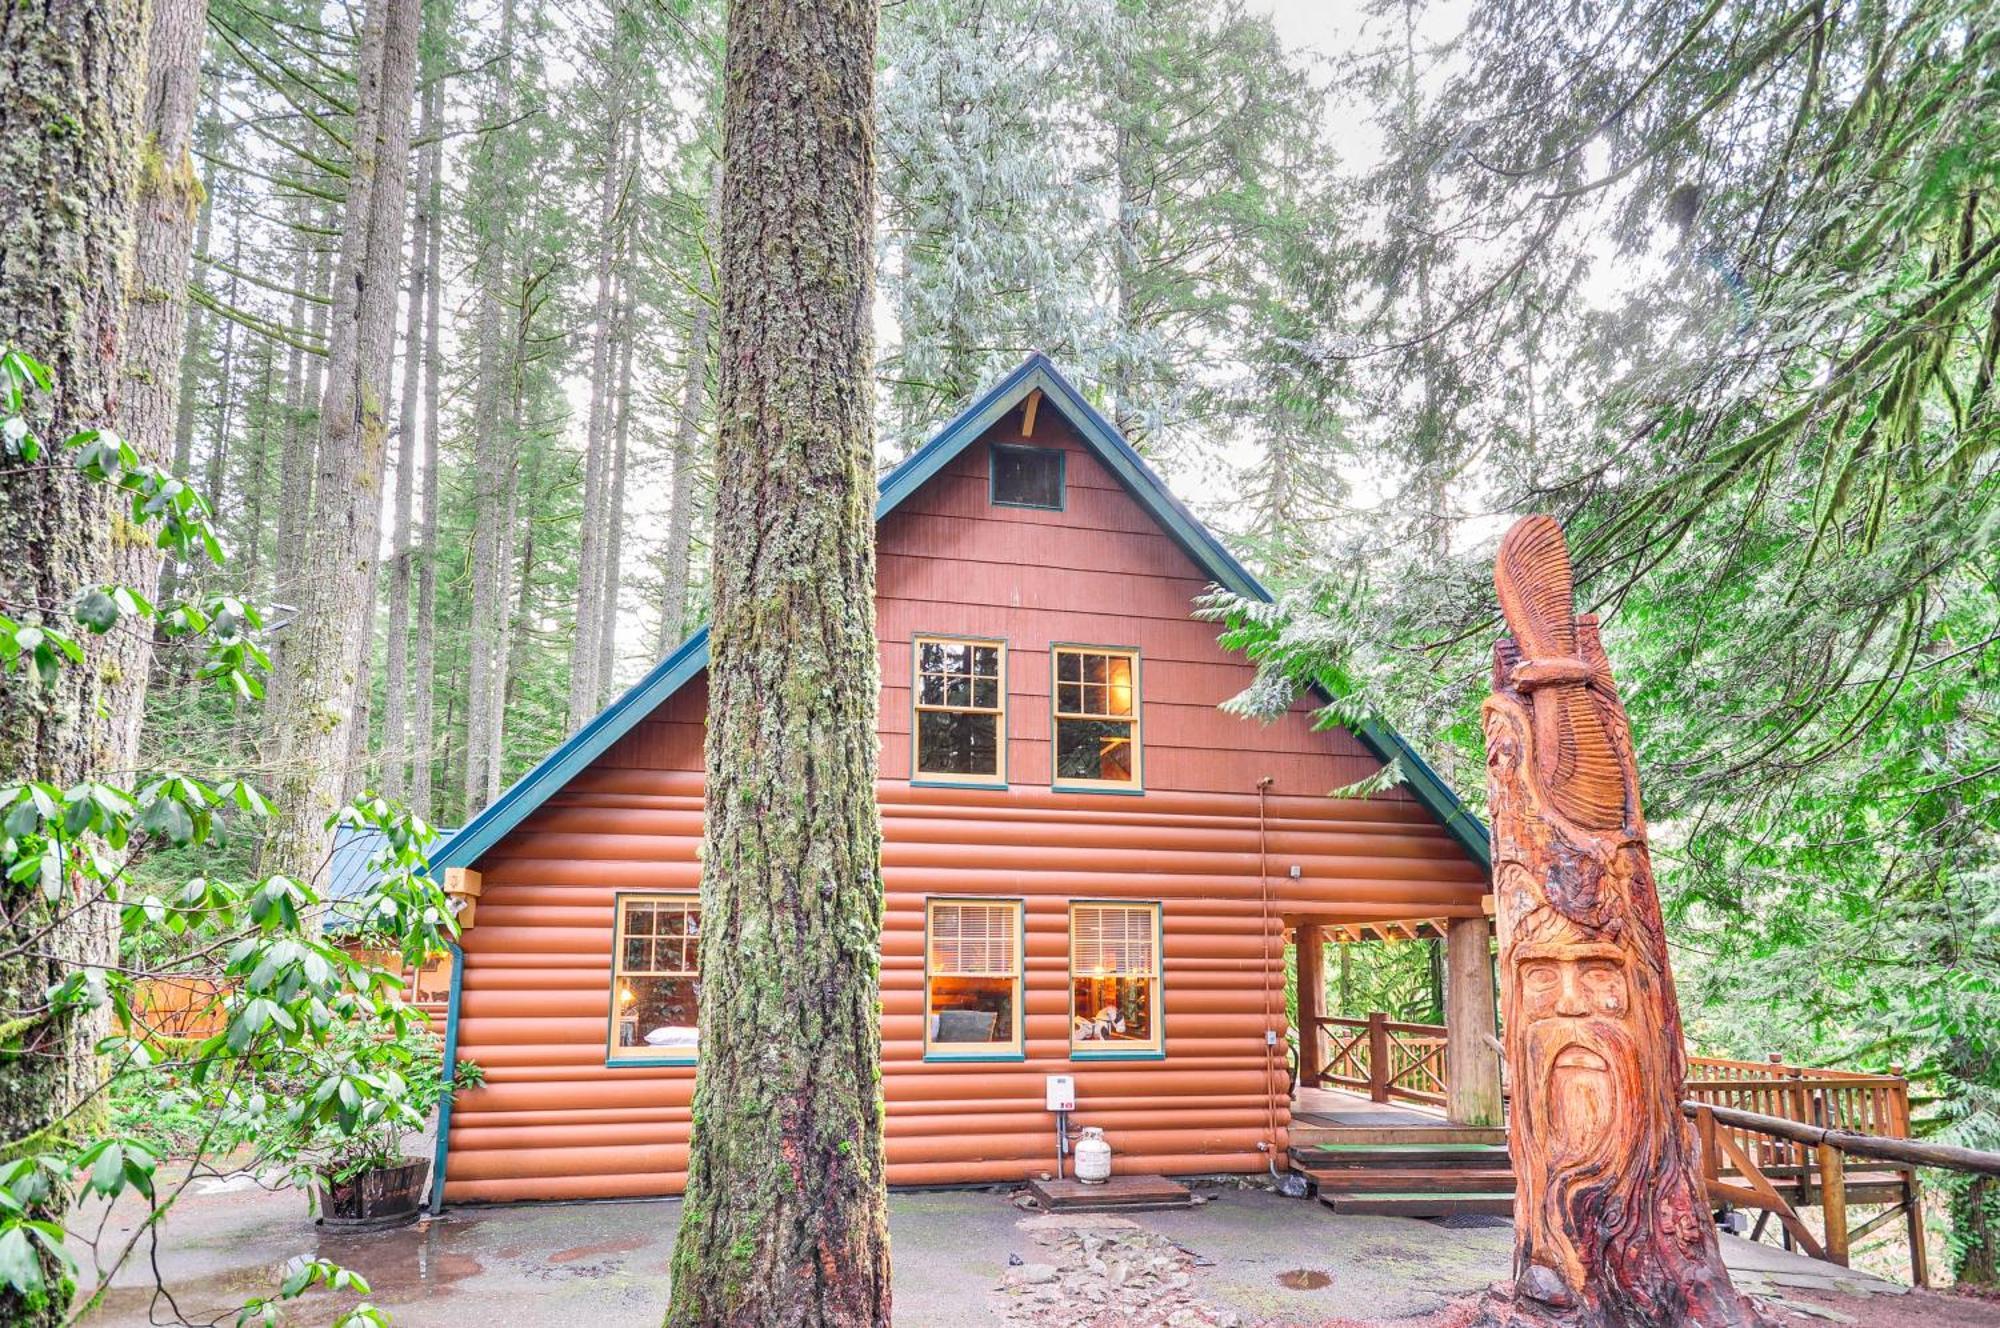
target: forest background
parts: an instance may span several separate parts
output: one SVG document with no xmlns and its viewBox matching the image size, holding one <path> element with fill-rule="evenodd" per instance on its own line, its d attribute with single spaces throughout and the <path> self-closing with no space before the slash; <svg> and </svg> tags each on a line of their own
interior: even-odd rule
<svg viewBox="0 0 2000 1328">
<path fill-rule="evenodd" d="M 1475 803 L 1484 785 L 1477 712 L 1497 624 L 1488 575 L 1492 539 L 1508 514 L 1549 509 L 1570 525 L 1585 605 L 1600 612 L 1633 718 L 1684 1003 L 1698 1050 L 1911 1073 L 1929 1131 L 1973 1147 L 2000 1147 L 2000 448 L 2000 23 L 1974 0 L 1602 3 L 1382 0 L 1348 11 L 1175 0 L 899 0 L 883 10 L 877 370 L 881 461 L 888 465 L 1034 348 L 1069 371 L 1280 597 L 1275 609 L 1218 598 L 1213 611 L 1262 671 L 1237 708 L 1261 714 L 1315 680 L 1340 696 L 1327 721 L 1383 713 Z M 703 619 L 710 479 L 720 6 L 694 0 L 426 0 L 406 39 L 416 68 L 401 295 L 393 312 L 378 560 L 344 609 L 366 641 L 339 793 L 377 788 L 447 826 L 469 817 Z M 369 96 L 359 6 L 291 0 L 207 0 L 195 72 L 193 268 L 169 465 L 215 499 L 228 567 L 168 561 L 161 601 L 210 581 L 262 604 L 281 690 L 297 606 L 328 601 L 308 562 L 348 194 Z M 141 765 L 275 785 L 287 764 L 260 709 L 230 702 L 167 650 L 146 698 Z M 1333 1008 L 1425 1019 L 1437 1007 L 1435 956 L 1408 945 L 1342 947 Z M 2000 1192 L 1961 1184 L 1950 1198 L 1958 1272 L 1993 1281 Z"/>
</svg>

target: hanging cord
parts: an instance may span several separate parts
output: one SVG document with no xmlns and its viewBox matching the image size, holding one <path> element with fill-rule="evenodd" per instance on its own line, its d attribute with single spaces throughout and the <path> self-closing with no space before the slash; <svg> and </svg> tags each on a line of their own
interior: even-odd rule
<svg viewBox="0 0 2000 1328">
<path fill-rule="evenodd" d="M 1267 1149 L 1267 1167 L 1274 1181 L 1280 1180 L 1276 1162 L 1279 1146 L 1276 1102 L 1269 1085 L 1276 1073 L 1273 1059 L 1278 1041 L 1272 1008 L 1270 880 L 1268 867 L 1267 793 L 1275 778 L 1267 775 L 1257 782 L 1261 905 L 1260 913 L 1263 962 L 1263 999 L 1268 1139 Z"/>
</svg>

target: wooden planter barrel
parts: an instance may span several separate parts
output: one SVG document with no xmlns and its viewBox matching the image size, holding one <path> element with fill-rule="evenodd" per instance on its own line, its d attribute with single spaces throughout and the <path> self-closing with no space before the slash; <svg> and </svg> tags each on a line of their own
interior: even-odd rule
<svg viewBox="0 0 2000 1328">
<path fill-rule="evenodd" d="M 322 1225 L 346 1230 L 384 1229 L 414 1222 L 420 1210 L 422 1194 L 430 1168 L 430 1160 L 405 1158 L 400 1166 L 364 1171 L 342 1182 L 322 1183 L 318 1188 Z"/>
</svg>

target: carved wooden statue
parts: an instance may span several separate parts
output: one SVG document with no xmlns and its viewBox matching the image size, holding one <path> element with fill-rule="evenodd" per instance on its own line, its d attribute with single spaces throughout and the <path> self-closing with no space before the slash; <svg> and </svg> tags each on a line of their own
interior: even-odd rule
<svg viewBox="0 0 2000 1328">
<path fill-rule="evenodd" d="M 1561 528 L 1551 517 L 1532 516 L 1512 527 L 1500 546 L 1494 579 L 1512 637 L 1496 644 L 1492 697 L 1484 704 L 1505 1043 L 1512 1106 L 1510 1144 L 1517 1178 L 1515 1282 L 1488 1302 L 1488 1323 L 1557 1322 L 1587 1328 L 1744 1328 L 1766 1322 L 1728 1280 L 1709 1213 L 1691 1125 L 1680 1111 L 1686 1068 L 1680 1021 L 1649 857 L 1630 733 L 1592 617 L 1574 614 L 1571 567 Z"/>
</svg>

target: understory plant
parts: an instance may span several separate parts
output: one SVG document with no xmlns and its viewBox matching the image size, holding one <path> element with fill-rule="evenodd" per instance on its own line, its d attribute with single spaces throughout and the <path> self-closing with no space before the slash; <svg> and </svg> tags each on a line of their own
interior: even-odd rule
<svg viewBox="0 0 2000 1328">
<path fill-rule="evenodd" d="M 311 878 L 208 875 L 169 866 L 209 860 L 232 833 L 252 834 L 273 809 L 248 779 L 159 770 L 105 773 L 69 785 L 0 775 L 0 944 L 37 959 L 47 986 L 0 991 L 0 1076 L 13 1076 L 33 1058 L 64 1054 L 57 1029 L 95 1028 L 94 1063 L 64 1067 L 79 1087 L 73 1099 L 0 1143 L 0 1291 L 44 1321 L 78 1322 L 95 1309 L 113 1274 L 156 1244 L 161 1220 L 197 1178 L 232 1169 L 281 1178 L 307 1166 L 315 1175 L 379 1156 L 399 1129 L 418 1128 L 445 1086 L 424 1014 L 403 1000 L 401 977 L 321 935 L 323 862 Z M 66 669 L 92 668 L 92 644 L 114 632 L 140 632 L 200 658 L 192 673 L 252 707 L 263 693 L 262 611 L 238 597 L 217 592 L 155 605 L 146 586 L 81 584 L 62 606 L 0 604 L 0 682 L 9 687 L 51 687 Z M 129 526 L 182 558 L 225 564 L 206 499 L 105 430 L 44 442 L 32 426 L 49 374 L 19 349 L 0 346 L 0 465 L 59 470 L 61 482 L 108 486 L 129 498 Z M 335 821 L 381 833 L 365 897 L 343 905 L 413 965 L 443 950 L 457 932 L 446 898 L 423 871 L 432 828 L 383 798 L 365 797 L 339 811 Z M 278 1288 L 243 1305 L 237 1322 L 277 1323 L 285 1302 L 316 1288 L 367 1295 L 366 1279 L 325 1259 L 296 1263 Z M 199 1036 L 163 1037 L 152 981 L 166 975 L 210 982 L 219 1021 Z M 137 1221 L 77 1220 L 91 1199 L 120 1207 Z M 365 1299 L 338 1314 L 339 1326 L 387 1322 Z M 74 951 L 54 938 L 114 935 L 117 943 Z"/>
</svg>

